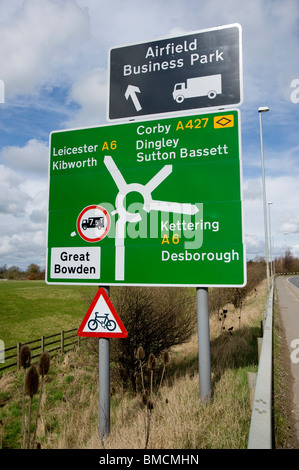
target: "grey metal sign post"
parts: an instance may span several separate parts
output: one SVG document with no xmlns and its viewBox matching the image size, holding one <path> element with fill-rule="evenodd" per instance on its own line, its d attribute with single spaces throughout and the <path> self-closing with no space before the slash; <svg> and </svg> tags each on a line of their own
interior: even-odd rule
<svg viewBox="0 0 299 470">
<path fill-rule="evenodd" d="M 198 336 L 199 375 L 200 389 L 200 397 L 203 402 L 209 402 L 211 398 L 211 373 L 210 350 L 210 340 L 209 315 L 208 288 L 196 288 L 197 302 L 197 314 Z"/>
<path fill-rule="evenodd" d="M 128 334 L 115 309 L 109 297 L 109 286 L 103 287 L 100 286 L 77 332 L 78 336 L 95 337 L 99 337 L 99 435 L 102 440 L 107 437 L 110 431 L 110 337 L 126 338 Z"/>
<path fill-rule="evenodd" d="M 110 431 L 110 338 L 99 338 L 99 434 L 101 439 L 107 437 Z"/>
<path fill-rule="evenodd" d="M 110 431 L 110 338 L 106 337 L 100 337 L 99 340 L 99 435 L 102 440 L 109 435 Z M 109 297 L 109 287 L 105 286 L 104 289 Z"/>
</svg>

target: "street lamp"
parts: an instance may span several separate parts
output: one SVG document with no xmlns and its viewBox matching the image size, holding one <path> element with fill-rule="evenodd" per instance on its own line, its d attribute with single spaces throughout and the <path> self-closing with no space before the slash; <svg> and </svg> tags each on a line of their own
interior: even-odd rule
<svg viewBox="0 0 299 470">
<path fill-rule="evenodd" d="M 266 194 L 265 180 L 264 161 L 263 143 L 262 122 L 262 113 L 264 112 L 268 112 L 270 108 L 266 107 L 260 107 L 258 108 L 260 127 L 260 133 L 261 149 L 262 171 L 262 177 L 263 195 L 264 217 L 265 238 L 266 254 L 266 265 L 267 287 L 268 294 L 270 290 L 270 282 L 269 265 L 268 242 L 268 232 L 267 217 Z"/>
<path fill-rule="evenodd" d="M 270 208 L 270 206 L 274 203 L 272 202 L 268 202 L 269 223 L 269 241 L 270 259 L 270 274 L 271 280 L 274 274 L 273 266 L 272 249 L 272 242 L 271 225 Z"/>
</svg>

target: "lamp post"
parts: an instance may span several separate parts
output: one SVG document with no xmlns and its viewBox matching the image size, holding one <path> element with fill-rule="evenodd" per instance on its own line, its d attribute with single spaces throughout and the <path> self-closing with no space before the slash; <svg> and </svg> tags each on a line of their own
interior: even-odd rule
<svg viewBox="0 0 299 470">
<path fill-rule="evenodd" d="M 272 240 L 271 225 L 270 208 L 270 206 L 274 203 L 272 202 L 268 202 L 269 228 L 269 242 L 270 260 L 270 276 L 272 280 L 274 273 L 273 267 L 272 250 Z"/>
<path fill-rule="evenodd" d="M 266 255 L 266 268 L 267 286 L 267 290 L 269 294 L 270 288 L 270 282 L 269 265 L 269 261 L 268 238 L 268 231 L 267 216 L 266 193 L 265 180 L 264 159 L 263 144 L 262 121 L 262 113 L 270 111 L 268 107 L 260 107 L 258 108 L 260 127 L 260 133 L 261 149 L 262 171 L 262 176 L 263 196 L 264 218 L 265 239 Z"/>
</svg>

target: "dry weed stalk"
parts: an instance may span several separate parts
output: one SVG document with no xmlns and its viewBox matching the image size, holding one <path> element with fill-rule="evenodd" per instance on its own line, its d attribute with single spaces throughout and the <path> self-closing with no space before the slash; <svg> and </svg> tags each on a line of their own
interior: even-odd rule
<svg viewBox="0 0 299 470">
<path fill-rule="evenodd" d="M 240 301 L 239 312 L 239 317 L 238 315 L 239 323 L 239 330 L 241 327 L 241 321 L 242 309 L 243 303 L 244 302 Z"/>
<path fill-rule="evenodd" d="M 37 408 L 33 439 L 32 442 L 32 448 L 34 448 L 36 436 L 38 418 L 45 376 L 48 372 L 50 367 L 50 355 L 46 352 L 42 353 L 39 363 L 38 368 L 34 365 L 31 365 L 31 348 L 25 344 L 21 349 L 19 356 L 19 364 L 24 370 L 23 396 L 22 397 L 22 414 L 23 436 L 23 448 L 30 449 L 31 420 L 32 404 L 33 396 L 38 392 L 39 384 L 39 373 L 42 378 Z M 29 395 L 28 429 L 26 431 L 25 394 Z"/>
<path fill-rule="evenodd" d="M 227 309 L 223 309 L 223 310 L 218 316 L 220 323 L 220 333 L 224 333 L 225 329 L 226 331 L 226 327 L 224 325 L 227 318 L 228 311 Z M 232 335 L 232 330 L 235 328 L 232 326 L 228 328 L 227 329 L 227 331 L 229 335 Z M 240 328 L 240 325 L 239 326 Z"/>
<path fill-rule="evenodd" d="M 140 371 L 142 383 L 142 387 L 143 393 L 145 392 L 144 383 L 143 373 L 142 360 L 144 359 L 145 355 L 144 351 L 142 347 L 143 346 L 140 346 L 137 351 L 137 352 L 136 356 L 139 361 Z"/>
<path fill-rule="evenodd" d="M 39 384 L 39 376 L 35 365 L 32 365 L 29 369 L 26 375 L 25 386 L 25 390 L 26 394 L 28 394 L 30 399 L 29 404 L 28 430 L 27 449 L 31 448 L 30 447 L 30 443 L 31 421 L 31 416 L 32 402 L 33 396 L 37 393 Z"/>
<path fill-rule="evenodd" d="M 161 376 L 160 382 L 157 394 L 157 396 L 159 392 L 161 387 L 165 372 L 167 364 L 169 363 L 169 355 L 168 351 L 164 351 L 162 355 L 163 366 L 163 370 Z"/>
<path fill-rule="evenodd" d="M 220 325 L 221 331 L 222 333 L 224 329 L 225 331 L 225 327 L 224 324 L 227 317 L 227 309 L 223 309 L 223 310 L 220 314 L 219 321 L 220 319 Z"/>
<path fill-rule="evenodd" d="M 136 354 L 136 357 L 139 362 L 140 372 L 142 383 L 142 401 L 146 408 L 145 436 L 145 449 L 147 449 L 149 440 L 151 425 L 151 418 L 152 412 L 154 408 L 153 393 L 153 384 L 154 372 L 156 368 L 156 356 L 151 352 L 148 358 L 147 366 L 150 372 L 150 383 L 149 398 L 147 401 L 147 393 L 144 385 L 143 366 L 142 362 L 145 356 L 143 348 L 139 347 Z M 164 351 L 162 357 L 163 364 L 163 368 L 159 385 L 156 397 L 158 396 L 162 383 L 165 373 L 166 367 L 169 362 L 169 353 L 166 351 Z"/>
<path fill-rule="evenodd" d="M 150 353 L 148 360 L 148 367 L 150 371 L 150 396 L 147 407 L 147 423 L 146 436 L 145 449 L 147 449 L 149 438 L 150 433 L 151 415 L 153 408 L 152 394 L 153 386 L 153 378 L 154 372 L 156 365 L 156 359 L 153 353 Z"/>
<path fill-rule="evenodd" d="M 41 402 L 42 393 L 44 384 L 45 376 L 48 372 L 50 367 L 50 356 L 48 352 L 43 352 L 40 358 L 38 369 L 41 376 L 42 377 L 41 382 L 39 397 L 36 414 L 35 426 L 33 439 L 32 444 L 32 448 L 34 448 L 36 436 L 38 419 L 40 406 Z"/>
<path fill-rule="evenodd" d="M 25 389 L 26 373 L 26 369 L 30 366 L 31 360 L 31 350 L 29 346 L 25 345 L 21 347 L 21 350 L 19 356 L 19 363 L 20 367 L 23 367 L 24 373 L 23 387 L 22 400 L 22 417 L 23 439 L 23 447 L 25 450 L 26 446 L 26 436 L 25 415 Z"/>
</svg>

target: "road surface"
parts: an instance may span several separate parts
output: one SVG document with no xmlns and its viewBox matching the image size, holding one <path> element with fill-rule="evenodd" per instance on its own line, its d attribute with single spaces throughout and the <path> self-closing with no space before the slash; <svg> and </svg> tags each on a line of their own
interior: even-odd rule
<svg viewBox="0 0 299 470">
<path fill-rule="evenodd" d="M 296 276 L 288 278 L 288 281 L 296 287 L 299 288 L 299 276 Z"/>
<path fill-rule="evenodd" d="M 294 424 L 298 443 L 299 441 L 299 276 L 294 276 L 290 277 L 284 276 L 280 276 L 276 278 L 276 285 L 277 303 L 281 325 L 283 327 L 286 355 L 286 366 L 290 372 L 293 380 L 290 384 L 292 395 L 293 406 Z"/>
</svg>

